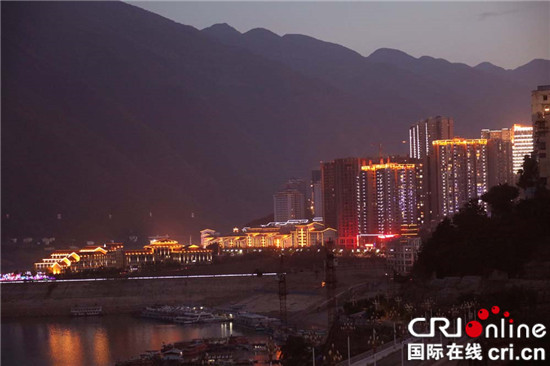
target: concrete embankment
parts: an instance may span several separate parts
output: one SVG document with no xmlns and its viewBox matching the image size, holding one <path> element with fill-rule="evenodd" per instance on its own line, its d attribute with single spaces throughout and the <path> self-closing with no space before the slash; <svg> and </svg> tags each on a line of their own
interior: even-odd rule
<svg viewBox="0 0 550 366">
<path fill-rule="evenodd" d="M 244 310 L 276 316 L 279 314 L 278 277 L 266 275 L 261 276 L 225 277 L 218 268 L 216 276 L 220 277 L 173 279 L 117 279 L 102 281 L 75 282 L 25 283 L 1 284 L 2 317 L 65 315 L 69 315 L 72 307 L 78 305 L 101 305 L 105 314 L 128 313 L 141 310 L 146 306 L 157 304 L 182 304 L 212 306 L 240 305 Z M 290 268 L 287 274 L 287 309 L 289 313 L 299 312 L 301 318 L 310 313 L 317 314 L 326 300 L 326 288 L 321 286 L 325 276 L 320 270 Z M 337 287 L 335 292 L 341 301 L 352 294 L 348 290 L 353 289 L 360 294 L 365 289 L 355 286 L 369 282 L 371 291 L 381 291 L 388 278 L 384 276 L 384 263 L 373 261 L 366 261 L 360 265 L 345 263 L 337 268 Z M 252 273 L 251 268 L 263 267 L 260 262 L 247 267 L 245 262 L 240 269 L 245 273 Z"/>
<path fill-rule="evenodd" d="M 31 283 L 3 284 L 1 288 L 2 309 L 2 317 L 65 315 L 69 315 L 72 307 L 76 305 L 101 305 L 105 314 L 127 313 L 141 310 L 143 307 L 156 304 L 192 304 L 213 306 L 236 302 L 245 298 L 258 291 L 275 291 L 277 287 L 277 277 L 273 276 L 225 277 L 203 278 L 130 280 L 126 279 L 117 279 L 103 281 Z M 278 301 L 276 297 L 272 301 Z"/>
</svg>

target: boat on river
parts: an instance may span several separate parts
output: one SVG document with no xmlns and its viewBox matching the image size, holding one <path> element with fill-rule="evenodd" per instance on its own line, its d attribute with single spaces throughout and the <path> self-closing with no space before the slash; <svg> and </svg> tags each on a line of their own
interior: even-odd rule
<svg viewBox="0 0 550 366">
<path fill-rule="evenodd" d="M 102 306 L 95 305 L 91 306 L 79 305 L 71 308 L 71 315 L 74 316 L 80 316 L 78 317 L 87 316 L 97 316 L 102 315 Z"/>
<path fill-rule="evenodd" d="M 189 312 L 185 313 L 181 316 L 175 317 L 174 322 L 181 324 L 186 324 L 207 323 L 222 322 L 227 320 L 225 317 L 219 316 L 209 312 L 202 311 L 198 312 Z"/>
<path fill-rule="evenodd" d="M 280 320 L 272 318 L 258 314 L 243 312 L 236 315 L 233 321 L 237 326 L 241 326 L 258 332 L 262 332 L 269 331 L 280 324 Z"/>
<path fill-rule="evenodd" d="M 183 324 L 209 323 L 231 321 L 231 316 L 227 314 L 213 312 L 204 307 L 174 306 L 162 305 L 164 306 L 157 306 L 147 307 L 142 311 L 141 316 L 144 317 L 168 321 Z"/>
</svg>

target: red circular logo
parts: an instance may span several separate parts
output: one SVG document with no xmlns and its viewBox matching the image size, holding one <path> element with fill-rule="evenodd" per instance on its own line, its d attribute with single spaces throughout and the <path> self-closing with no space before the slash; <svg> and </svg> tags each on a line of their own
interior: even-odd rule
<svg viewBox="0 0 550 366">
<path fill-rule="evenodd" d="M 500 308 L 497 306 L 493 306 L 491 309 L 492 313 L 494 314 L 498 314 L 500 312 Z"/>
<path fill-rule="evenodd" d="M 465 330 L 466 334 L 471 338 L 476 338 L 480 336 L 482 334 L 483 330 L 483 326 L 477 321 L 471 321 L 466 325 Z"/>
<path fill-rule="evenodd" d="M 483 308 L 478 311 L 478 317 L 482 320 L 486 320 L 489 316 L 489 311 Z"/>
</svg>

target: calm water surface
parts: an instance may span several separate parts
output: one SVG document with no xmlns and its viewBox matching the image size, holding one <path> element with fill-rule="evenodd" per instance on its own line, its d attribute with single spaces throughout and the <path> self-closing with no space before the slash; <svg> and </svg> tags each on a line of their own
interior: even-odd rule
<svg viewBox="0 0 550 366">
<path fill-rule="evenodd" d="M 57 318 L 31 318 L 2 320 L 1 331 L 1 365 L 6 366 L 16 365 L 45 366 L 54 366 L 65 365 L 76 366 L 95 365 L 93 366 L 113 365 L 118 361 L 126 360 L 147 350 L 159 350 L 163 344 L 206 337 L 226 337 L 232 335 L 252 335 L 241 328 L 235 329 L 232 324 L 179 325 L 164 323 L 148 319 L 136 318 L 128 315 L 112 316 L 76 318 L 63 317 Z"/>
</svg>

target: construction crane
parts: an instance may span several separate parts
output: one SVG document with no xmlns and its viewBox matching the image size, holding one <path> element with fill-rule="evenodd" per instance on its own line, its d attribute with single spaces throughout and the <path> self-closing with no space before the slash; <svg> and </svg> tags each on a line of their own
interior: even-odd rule
<svg viewBox="0 0 550 366">
<path fill-rule="evenodd" d="M 279 290 L 280 313 L 281 321 L 282 325 L 287 325 L 287 301 L 286 297 L 287 295 L 286 278 L 286 274 L 284 271 L 284 254 L 280 254 L 280 268 L 278 276 Z"/>
<path fill-rule="evenodd" d="M 332 329 L 331 328 L 333 324 L 336 319 L 336 303 L 335 293 L 336 285 L 335 262 L 335 256 L 333 251 L 334 247 L 334 242 L 330 240 L 326 242 L 325 247 L 326 256 L 325 261 L 325 286 L 327 290 L 327 302 L 328 324 L 328 329 Z"/>
<path fill-rule="evenodd" d="M 333 241 L 329 239 L 325 244 L 325 257 L 324 264 L 325 276 L 324 287 L 326 287 L 326 292 L 327 300 L 326 300 L 328 320 L 327 329 L 327 337 L 325 340 L 323 348 L 324 360 L 323 364 L 331 365 L 335 365 L 342 359 L 340 353 L 335 348 L 334 343 L 338 336 L 338 322 L 336 308 L 336 299 L 335 295 L 336 283 L 336 278 L 335 269 L 336 261 L 334 251 L 335 245 Z"/>
</svg>

